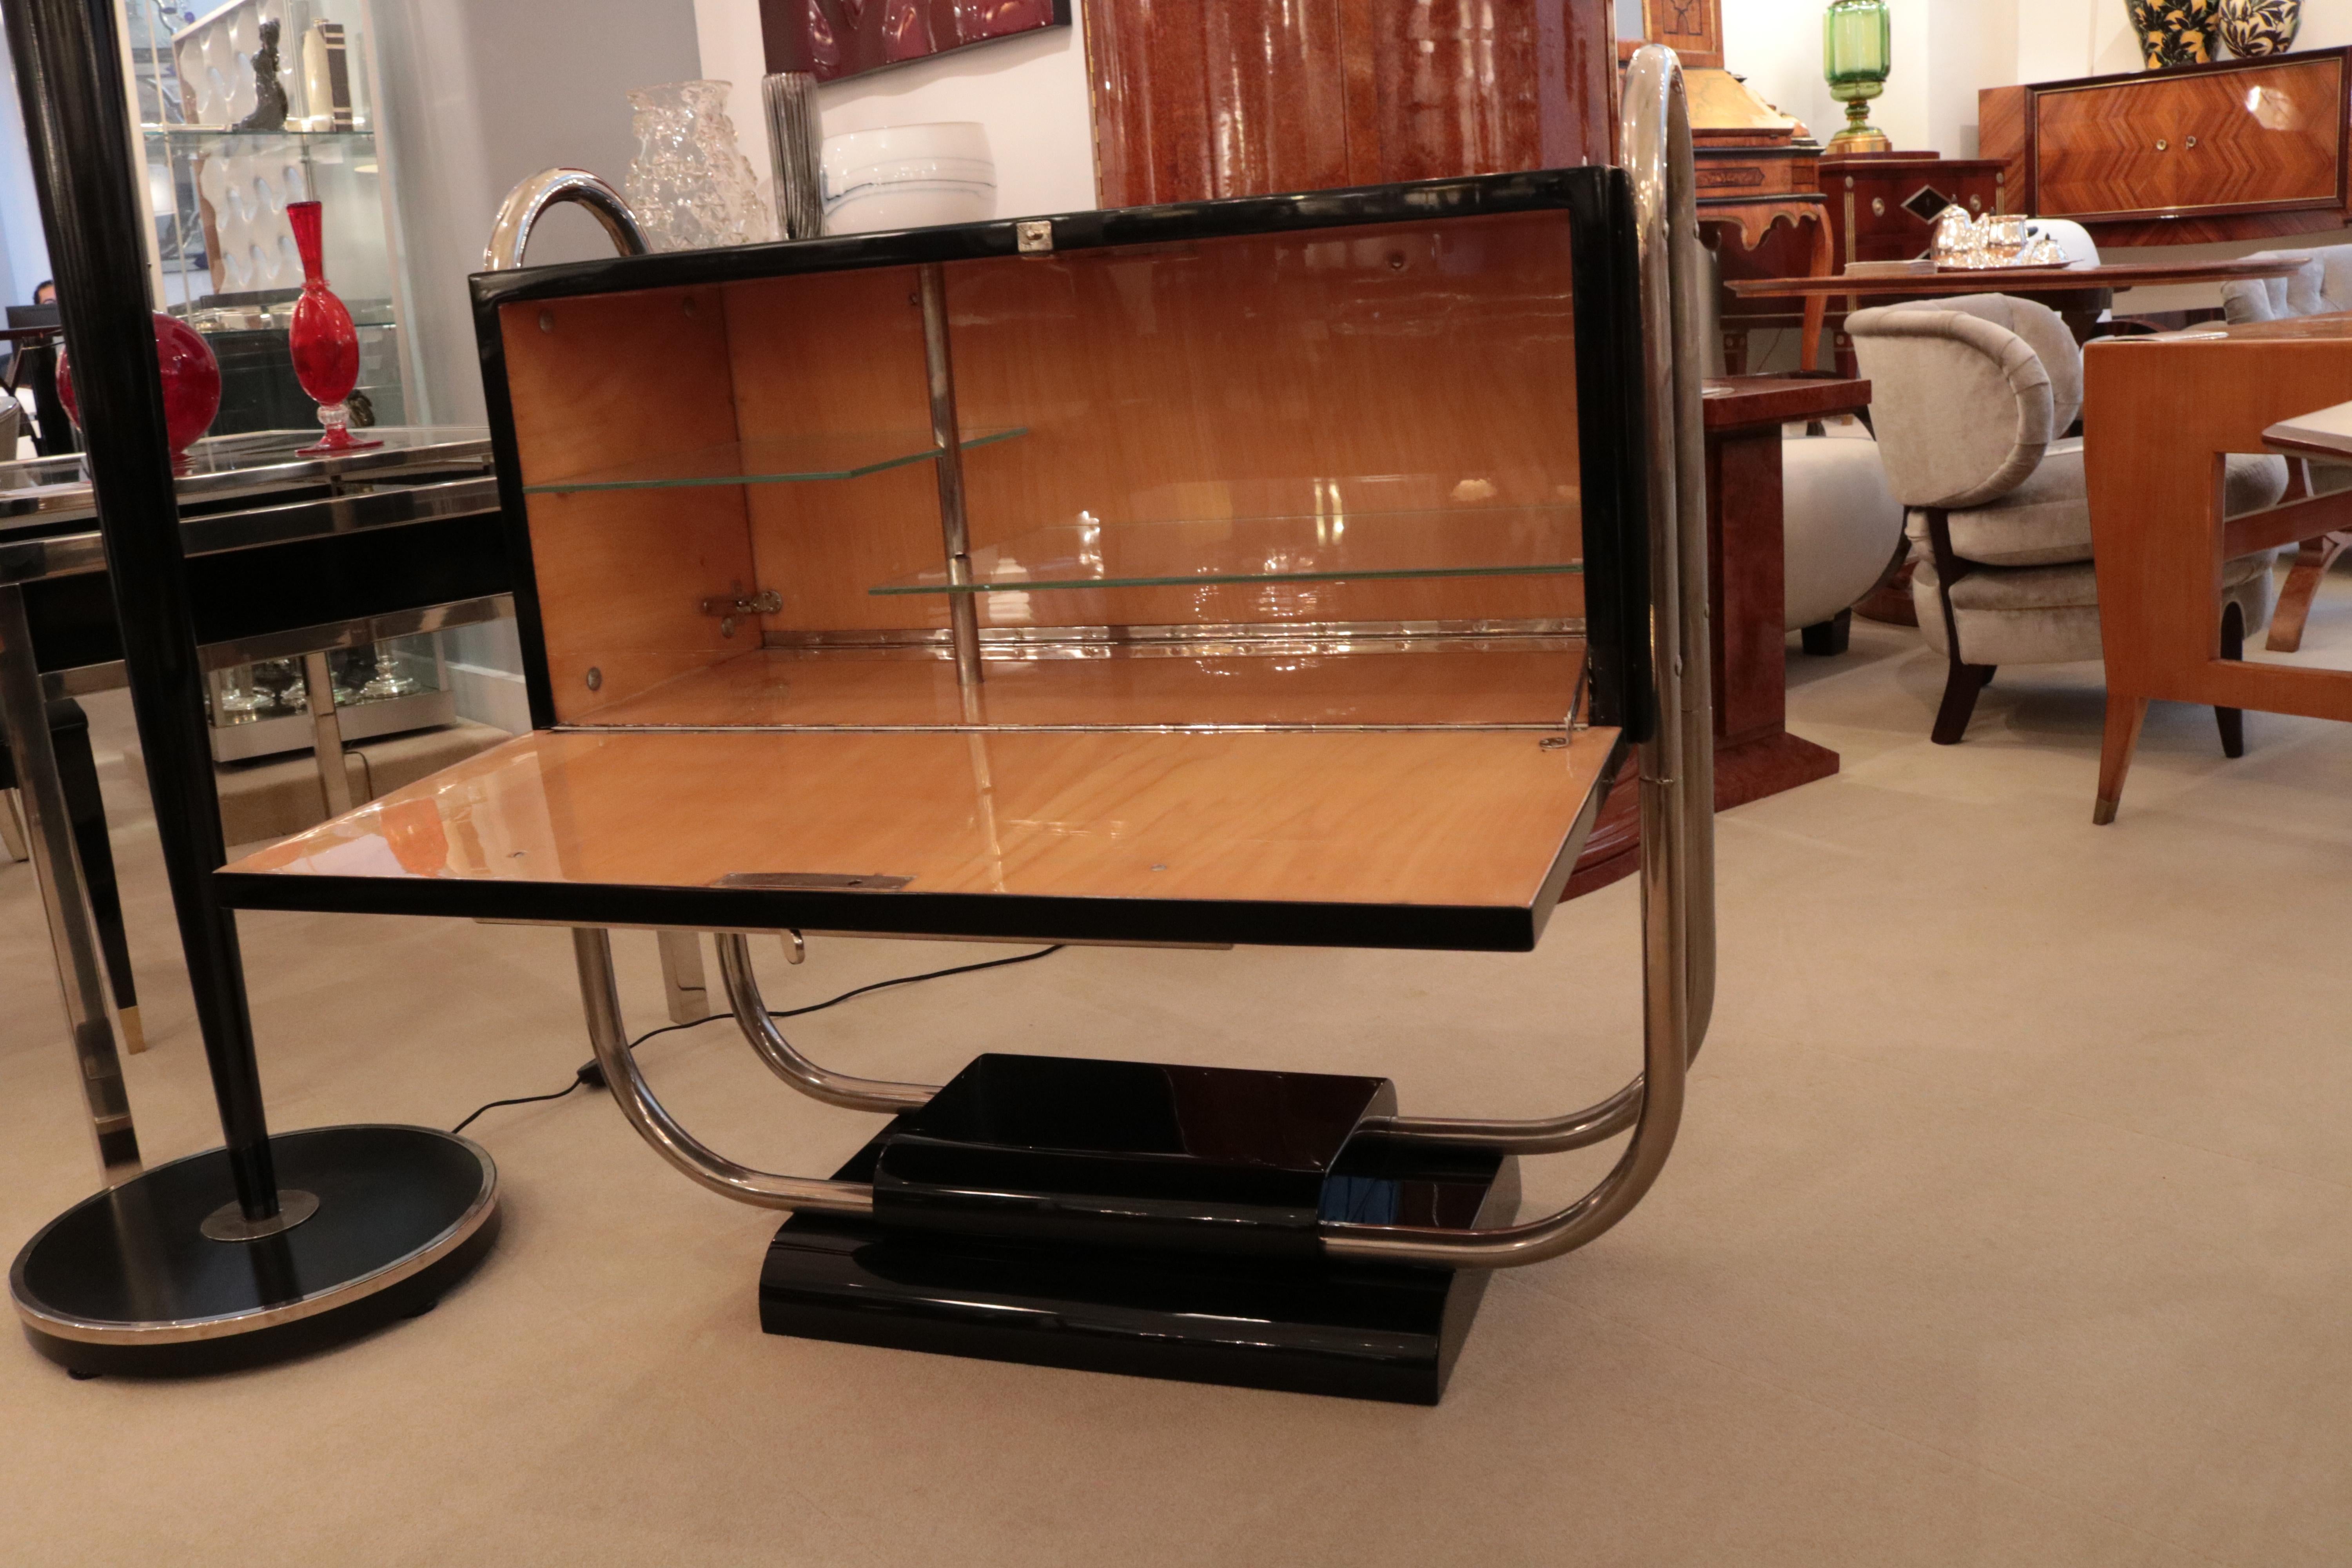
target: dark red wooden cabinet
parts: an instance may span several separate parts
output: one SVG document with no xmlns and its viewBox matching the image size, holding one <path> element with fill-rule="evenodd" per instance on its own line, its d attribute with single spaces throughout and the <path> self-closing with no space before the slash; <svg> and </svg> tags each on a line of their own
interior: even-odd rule
<svg viewBox="0 0 2352 1568">
<path fill-rule="evenodd" d="M 1957 202 L 1973 214 L 2008 212 L 2005 167 L 2000 161 L 1944 159 L 1931 152 L 1822 157 L 1817 167 L 1818 185 L 1828 198 L 1835 258 L 1840 268 L 1849 262 L 1906 259 L 1925 253 L 1932 243 L 1934 217 L 1947 205 Z"/>
<path fill-rule="evenodd" d="M 1617 52 L 1607 6 L 1587 0 L 1230 0 L 1175 5 L 1142 0 L 1084 0 L 1100 202 L 1112 206 L 1268 194 L 1610 162 Z"/>
</svg>

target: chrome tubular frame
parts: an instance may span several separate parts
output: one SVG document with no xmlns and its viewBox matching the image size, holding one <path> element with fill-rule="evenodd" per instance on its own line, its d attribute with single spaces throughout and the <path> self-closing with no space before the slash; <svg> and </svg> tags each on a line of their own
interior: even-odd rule
<svg viewBox="0 0 2352 1568">
<path fill-rule="evenodd" d="M 1577 1111 L 1536 1121 L 1395 1117 L 1367 1120 L 1366 1131 L 1532 1153 L 1585 1148 L 1632 1128 L 1633 1137 L 1612 1170 L 1585 1195 L 1558 1213 L 1523 1224 L 1481 1230 L 1331 1223 L 1318 1230 L 1328 1257 L 1458 1268 L 1496 1268 L 1538 1262 L 1587 1245 L 1638 1204 L 1663 1168 L 1678 1131 L 1687 1072 L 1710 1024 L 1715 979 L 1713 747 L 1705 464 L 1700 394 L 1703 304 L 1686 95 L 1678 60 L 1669 48 L 1649 45 L 1633 56 L 1626 78 L 1619 139 L 1633 181 L 1638 231 L 1646 398 L 1646 482 L 1654 727 L 1640 753 L 1644 992 L 1644 1070 L 1612 1096 Z M 605 930 L 574 930 L 583 994 L 596 1055 L 623 1113 L 656 1151 L 697 1183 L 757 1206 L 870 1215 L 872 1188 L 856 1184 L 772 1175 L 735 1164 L 692 1139 L 653 1098 L 625 1041 Z M 827 1104 L 870 1111 L 896 1112 L 926 1103 L 938 1089 L 836 1074 L 803 1056 L 777 1030 L 756 984 L 744 932 L 715 932 L 722 979 L 738 1024 L 760 1058 L 785 1082 Z M 958 521 L 943 472 L 942 510 L 951 565 L 959 552 Z M 976 637 L 950 634 L 961 668 L 976 664 Z M 925 277 L 927 317 L 943 318 L 935 279 Z M 952 405 L 936 435 L 953 450 Z M 936 356 L 930 367 L 936 385 L 945 369 Z"/>
<path fill-rule="evenodd" d="M 805 1058 L 783 1037 L 768 1012 L 752 969 L 747 937 L 742 933 L 714 932 L 723 985 L 738 1024 L 757 1055 L 779 1078 L 808 1096 L 827 1104 L 855 1110 L 890 1113 L 924 1105 L 938 1092 L 938 1087 L 865 1079 L 835 1072 Z"/>
<path fill-rule="evenodd" d="M 1633 1138 L 1612 1171 L 1586 1195 L 1551 1216 L 1483 1231 L 1327 1223 L 1319 1228 L 1325 1253 L 1334 1257 L 1464 1268 L 1516 1266 L 1559 1256 L 1598 1237 L 1635 1205 L 1661 1171 L 1678 1129 L 1687 1068 L 1710 1020 L 1714 984 L 1712 716 L 1700 383 L 1701 307 L 1692 153 L 1685 89 L 1676 56 L 1657 45 L 1634 55 L 1625 80 L 1619 143 L 1633 184 L 1638 226 L 1647 401 L 1652 663 L 1656 699 L 1654 732 L 1641 752 L 1645 1016 L 1643 1076 L 1606 1101 L 1553 1121 L 1508 1123 L 1393 1118 L 1389 1129 L 1529 1151 L 1580 1147 L 1633 1123 Z"/>
<path fill-rule="evenodd" d="M 719 1194 L 759 1207 L 867 1215 L 873 1207 L 871 1186 L 819 1179 L 777 1175 L 743 1166 L 717 1153 L 688 1133 L 656 1099 L 636 1063 L 623 1025 L 608 931 L 599 928 L 574 928 L 573 939 L 582 994 L 591 1042 L 611 1094 L 632 1126 L 665 1159 L 696 1183 Z"/>
<path fill-rule="evenodd" d="M 603 226 L 622 256 L 646 255 L 651 248 L 635 217 L 624 197 L 602 178 L 585 170 L 561 167 L 544 170 L 520 182 L 504 199 L 484 253 L 484 270 L 496 271 L 520 268 L 534 226 L 550 206 L 566 202 L 584 205 Z"/>
</svg>

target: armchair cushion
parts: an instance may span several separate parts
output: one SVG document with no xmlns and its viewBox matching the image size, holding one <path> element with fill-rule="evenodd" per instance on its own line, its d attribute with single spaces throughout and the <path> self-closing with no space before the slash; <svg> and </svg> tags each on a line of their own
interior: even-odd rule
<svg viewBox="0 0 2352 1568">
<path fill-rule="evenodd" d="M 2337 245 L 2253 253 L 2247 260 L 2297 259 L 2304 264 L 2294 273 L 2284 279 L 2233 281 L 2221 285 L 2225 319 L 2235 323 L 2352 310 L 2352 245 Z"/>
<path fill-rule="evenodd" d="M 1990 505 L 1948 512 L 1953 551 L 1963 560 L 1988 566 L 2034 567 L 2091 560 L 2092 542 L 2082 446 L 2070 440 L 2050 452 L 2036 471 L 2016 489 Z M 2287 486 L 2286 460 L 2274 456 L 2233 453 L 2225 458 L 2224 516 L 2236 516 L 2275 505 Z M 1925 515 L 1915 510 L 1906 521 L 1906 531 L 1915 543 L 1926 545 L 1928 536 Z"/>
<path fill-rule="evenodd" d="M 1906 506 L 1961 509 L 1979 506 L 2008 493 L 2033 472 L 2056 431 L 2052 378 L 2035 351 L 2021 336 L 1969 311 L 1895 306 L 1855 311 L 1847 321 L 1862 373 L 1874 383 L 1873 415 L 1885 468 L 1895 500 Z"/>
<path fill-rule="evenodd" d="M 2050 378 L 2053 400 L 2052 427 L 2053 440 L 2073 426 L 2080 413 L 2083 397 L 2082 348 L 2060 315 L 2037 301 L 2006 295 L 1990 294 L 1950 298 L 1896 306 L 1894 310 L 1946 310 L 1961 311 L 2016 333 L 2033 350 Z"/>
</svg>

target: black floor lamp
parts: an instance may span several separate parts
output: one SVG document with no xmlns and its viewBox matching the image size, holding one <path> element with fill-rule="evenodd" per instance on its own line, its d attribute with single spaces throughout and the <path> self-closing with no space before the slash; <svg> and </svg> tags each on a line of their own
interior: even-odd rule
<svg viewBox="0 0 2352 1568">
<path fill-rule="evenodd" d="M 150 788 L 226 1144 L 142 1173 L 128 1126 L 101 1135 L 101 1162 L 114 1184 L 59 1215 L 26 1245 L 10 1269 L 11 1293 L 32 1344 L 75 1373 L 210 1372 L 300 1353 L 426 1308 L 485 1254 L 497 1232 L 496 1167 L 476 1144 L 433 1130 L 382 1124 L 268 1133 L 234 920 L 213 889 L 224 850 L 152 329 L 120 37 L 110 0 L 2 0 L 82 420 Z"/>
</svg>

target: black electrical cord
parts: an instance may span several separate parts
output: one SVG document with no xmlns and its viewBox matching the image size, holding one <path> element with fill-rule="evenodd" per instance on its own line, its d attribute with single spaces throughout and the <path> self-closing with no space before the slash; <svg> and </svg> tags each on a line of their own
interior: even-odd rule
<svg viewBox="0 0 2352 1568">
<path fill-rule="evenodd" d="M 1036 961 L 1064 950 L 1064 944 L 1057 943 L 1031 953 L 880 981 L 861 986 L 816 1004 L 788 1010 L 770 1010 L 769 1016 L 782 1021 L 824 1010 L 864 994 L 895 987 Z M 545 1094 L 493 1100 L 478 1108 L 453 1128 L 452 1134 L 460 1133 L 488 1110 L 562 1100 L 581 1087 L 604 1088 L 605 1080 L 600 1065 L 593 1059 L 577 1069 L 573 1081 L 562 1089 Z M 627 1048 L 632 1051 L 657 1036 L 733 1019 L 732 1013 L 716 1013 L 698 1020 L 659 1026 L 630 1041 Z"/>
</svg>

